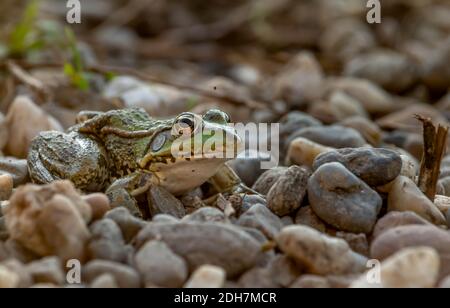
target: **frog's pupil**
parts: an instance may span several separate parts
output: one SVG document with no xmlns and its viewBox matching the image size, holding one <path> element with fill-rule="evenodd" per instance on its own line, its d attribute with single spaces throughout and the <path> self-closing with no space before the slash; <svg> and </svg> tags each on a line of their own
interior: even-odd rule
<svg viewBox="0 0 450 308">
<path fill-rule="evenodd" d="M 160 150 L 163 146 L 166 140 L 166 136 L 162 134 L 159 134 L 155 139 L 152 144 L 152 151 L 156 151 Z"/>
</svg>

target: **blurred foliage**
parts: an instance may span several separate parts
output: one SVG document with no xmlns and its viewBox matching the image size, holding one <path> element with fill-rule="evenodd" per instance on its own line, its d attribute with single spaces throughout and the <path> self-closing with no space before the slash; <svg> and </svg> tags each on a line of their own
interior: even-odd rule
<svg viewBox="0 0 450 308">
<path fill-rule="evenodd" d="M 89 90 L 89 80 L 88 75 L 85 71 L 83 61 L 79 50 L 77 45 L 77 41 L 74 33 L 70 28 L 66 27 L 65 31 L 68 44 L 70 52 L 70 60 L 64 64 L 64 72 L 71 81 L 72 85 L 84 91 Z"/>
</svg>

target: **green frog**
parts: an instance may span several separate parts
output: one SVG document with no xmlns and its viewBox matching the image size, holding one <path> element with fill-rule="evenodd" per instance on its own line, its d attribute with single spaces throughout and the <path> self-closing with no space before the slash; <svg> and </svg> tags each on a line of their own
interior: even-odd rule
<svg viewBox="0 0 450 308">
<path fill-rule="evenodd" d="M 114 206 L 131 203 L 136 210 L 135 214 L 142 213 L 136 198 L 146 193 L 154 185 L 160 186 L 176 196 L 181 196 L 209 181 L 216 193 L 241 192 L 250 190 L 242 184 L 238 176 L 225 164 L 227 160 L 234 158 L 242 149 L 242 141 L 234 129 L 229 124 L 230 120 L 227 114 L 219 110 L 211 110 L 202 116 L 186 112 L 172 119 L 162 120 L 152 118 L 142 109 L 121 109 L 103 113 L 93 112 L 83 112 L 78 115 L 76 124 L 65 133 L 53 131 L 42 132 L 32 141 L 28 159 L 28 166 L 31 179 L 37 184 L 44 184 L 63 179 L 71 180 L 78 189 L 86 192 L 105 191 Z"/>
</svg>

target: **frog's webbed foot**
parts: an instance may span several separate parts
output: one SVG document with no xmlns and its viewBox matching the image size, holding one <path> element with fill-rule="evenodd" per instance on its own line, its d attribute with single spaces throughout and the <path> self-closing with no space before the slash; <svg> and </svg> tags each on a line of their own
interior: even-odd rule
<svg viewBox="0 0 450 308">
<path fill-rule="evenodd" d="M 209 181 L 215 189 L 217 193 L 230 194 L 253 195 L 260 195 L 259 193 L 250 188 L 245 185 L 239 177 L 232 168 L 225 164 L 222 168 L 220 168 L 216 175 L 212 177 Z"/>
<path fill-rule="evenodd" d="M 75 133 L 64 133 L 55 131 L 41 132 L 31 143 L 28 159 L 28 167 L 31 179 L 36 183 L 41 184 L 47 184 L 57 180 L 71 180 L 77 188 L 86 191 L 96 191 L 103 190 L 107 184 L 109 178 L 108 163 L 108 158 L 106 153 L 101 144 L 89 137 Z"/>
<path fill-rule="evenodd" d="M 137 200 L 138 196 L 142 195 L 148 191 L 152 185 L 152 174 L 145 172 L 137 172 L 132 174 L 125 177 L 120 178 L 114 181 L 110 187 L 106 190 L 106 194 L 109 198 L 111 202 L 111 206 L 115 208 L 116 207 L 123 206 L 127 208 L 134 216 L 145 218 L 147 214 L 144 209 L 140 208 Z"/>
</svg>

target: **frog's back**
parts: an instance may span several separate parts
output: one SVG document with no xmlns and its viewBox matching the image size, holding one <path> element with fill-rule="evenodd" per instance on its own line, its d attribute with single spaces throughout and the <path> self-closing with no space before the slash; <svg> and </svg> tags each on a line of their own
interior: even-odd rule
<svg viewBox="0 0 450 308">
<path fill-rule="evenodd" d="M 138 162 L 146 153 L 149 144 L 156 133 L 166 128 L 170 125 L 169 121 L 156 120 L 150 117 L 144 110 L 138 109 L 124 109 L 120 110 L 114 110 L 103 113 L 81 124 L 78 128 L 79 133 L 94 135 L 104 146 L 108 154 L 113 173 L 117 176 L 121 176 L 133 172 L 139 168 Z"/>
</svg>

